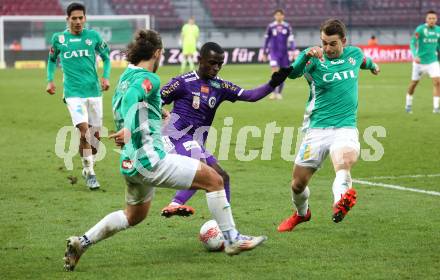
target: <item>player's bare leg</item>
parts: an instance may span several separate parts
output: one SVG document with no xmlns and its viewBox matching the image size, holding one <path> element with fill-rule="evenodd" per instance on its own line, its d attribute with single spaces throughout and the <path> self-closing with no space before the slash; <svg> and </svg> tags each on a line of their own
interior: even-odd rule
<svg viewBox="0 0 440 280">
<path fill-rule="evenodd" d="M 440 77 L 436 77 L 432 79 L 433 83 L 433 113 L 438 114 L 440 113 Z"/>
<path fill-rule="evenodd" d="M 419 81 L 417 80 L 412 80 L 409 85 L 406 97 L 406 104 L 405 109 L 407 113 L 412 113 L 413 96 Z"/>
<path fill-rule="evenodd" d="M 96 175 L 93 167 L 94 163 L 92 147 L 90 143 L 92 142 L 91 131 L 89 127 L 88 123 L 81 123 L 76 126 L 80 132 L 80 142 L 79 151 L 82 159 L 83 169 L 82 174 L 86 181 L 86 185 L 88 186 L 90 190 L 97 190 L 100 186 L 96 178 Z"/>
<path fill-rule="evenodd" d="M 310 195 L 310 191 L 308 187 L 308 184 L 313 175 L 316 170 L 312 168 L 295 165 L 293 169 L 293 178 L 291 183 L 292 193 L 292 201 L 296 209 L 293 214 L 293 215 L 283 221 L 278 227 L 278 232 L 292 231 L 298 224 L 309 221 L 311 217 L 311 213 L 309 208 L 308 199 Z"/>
<path fill-rule="evenodd" d="M 342 147 L 331 152 L 331 158 L 336 175 L 332 187 L 334 198 L 333 213 L 332 220 L 337 223 L 343 220 L 345 216 L 348 212 L 356 203 L 356 191 L 352 187 L 352 181 L 350 171 L 352 167 L 356 162 L 358 157 L 358 151 L 352 148 L 348 147 Z"/>
</svg>

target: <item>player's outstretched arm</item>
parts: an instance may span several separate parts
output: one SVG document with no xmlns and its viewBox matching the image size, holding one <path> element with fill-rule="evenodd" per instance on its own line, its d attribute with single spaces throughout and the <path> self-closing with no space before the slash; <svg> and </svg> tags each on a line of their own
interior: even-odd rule
<svg viewBox="0 0 440 280">
<path fill-rule="evenodd" d="M 255 102 L 263 98 L 269 94 L 278 86 L 284 82 L 292 70 L 292 67 L 285 67 L 287 68 L 282 68 L 278 71 L 273 73 L 269 82 L 256 88 L 249 90 L 245 90 L 238 96 L 238 100 L 243 101 L 251 102 Z"/>
<path fill-rule="evenodd" d="M 323 52 L 321 48 L 317 46 L 316 46 L 305 49 L 301 52 L 295 61 L 292 65 L 292 70 L 288 77 L 291 79 L 295 79 L 302 76 L 304 73 L 306 66 L 311 58 L 314 57 L 320 59 L 322 58 L 323 54 Z"/>
</svg>

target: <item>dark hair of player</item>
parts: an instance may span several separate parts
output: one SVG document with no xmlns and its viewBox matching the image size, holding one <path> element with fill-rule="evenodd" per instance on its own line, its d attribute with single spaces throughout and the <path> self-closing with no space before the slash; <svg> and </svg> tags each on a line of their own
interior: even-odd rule
<svg viewBox="0 0 440 280">
<path fill-rule="evenodd" d="M 221 46 L 214 42 L 206 42 L 202 47 L 200 51 L 200 57 L 204 58 L 210 55 L 210 51 L 212 51 L 219 54 L 223 54 L 224 52 L 223 48 Z"/>
<path fill-rule="evenodd" d="M 432 10 L 430 10 L 426 12 L 426 15 L 431 14 L 433 14 L 437 15 L 436 11 Z"/>
<path fill-rule="evenodd" d="M 84 11 L 83 12 L 85 16 L 86 12 L 86 9 L 84 5 L 80 3 L 76 3 L 74 2 L 70 4 L 69 4 L 66 10 L 66 13 L 69 18 L 71 14 L 71 13 L 76 10 Z"/>
<path fill-rule="evenodd" d="M 142 29 L 137 31 L 135 35 L 134 40 L 128 44 L 127 49 L 125 52 L 127 57 L 127 61 L 131 63 L 136 65 L 143 60 L 148 60 L 152 58 L 154 53 L 159 49 L 163 48 L 161 36 L 160 37 L 159 33 L 153 30 L 148 30 Z"/>
<path fill-rule="evenodd" d="M 337 33 L 341 39 L 345 38 L 346 34 L 346 29 L 345 25 L 341 20 L 333 18 L 326 20 L 321 26 L 320 30 L 321 34 L 323 32 L 328 36 L 336 35 Z"/>
<path fill-rule="evenodd" d="M 280 14 L 284 15 L 284 10 L 282 9 L 276 9 L 273 14 L 274 15 L 278 13 L 282 13 Z"/>
</svg>

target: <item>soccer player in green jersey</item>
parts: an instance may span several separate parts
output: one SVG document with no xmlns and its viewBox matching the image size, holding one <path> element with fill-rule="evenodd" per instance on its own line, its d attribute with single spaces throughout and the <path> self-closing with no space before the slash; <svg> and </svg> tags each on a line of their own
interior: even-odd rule
<svg viewBox="0 0 440 280">
<path fill-rule="evenodd" d="M 226 198 L 222 177 L 212 168 L 200 161 L 189 157 L 175 154 L 167 154 L 164 149 L 161 132 L 162 117 L 160 87 L 160 77 L 155 73 L 158 68 L 162 52 L 162 42 L 159 34 L 151 30 L 139 30 L 135 36 L 135 40 L 127 47 L 127 60 L 131 63 L 120 78 L 112 103 L 115 122 L 118 132 L 110 136 L 121 147 L 120 170 L 127 184 L 126 195 L 126 208 L 109 214 L 80 237 L 72 236 L 67 241 L 67 248 L 65 254 L 65 270 L 72 271 L 78 262 L 80 257 L 88 247 L 118 232 L 134 226 L 144 220 L 149 210 L 154 193 L 155 187 L 161 187 L 179 189 L 200 189 L 205 190 L 208 207 L 212 215 L 217 222 L 225 237 L 225 252 L 229 255 L 234 255 L 246 250 L 251 250 L 266 240 L 265 236 L 256 237 L 241 235 L 236 229 L 230 206 Z"/>
<path fill-rule="evenodd" d="M 109 89 L 110 62 L 109 55 L 109 49 L 106 43 L 96 31 L 84 29 L 84 25 L 86 21 L 86 11 L 84 5 L 77 3 L 72 3 L 66 8 L 68 29 L 62 32 L 55 33 L 52 38 L 51 46 L 48 60 L 47 77 L 48 84 L 46 90 L 50 94 L 54 94 L 56 89 L 55 85 L 53 81 L 56 68 L 57 59 L 59 56 L 62 68 L 64 86 L 63 93 L 65 102 L 70 113 L 73 125 L 79 129 L 80 133 L 80 138 L 79 151 L 82 158 L 83 169 L 82 173 L 86 181 L 87 186 L 92 190 L 97 190 L 100 186 L 97 180 L 94 170 L 94 155 L 96 155 L 99 141 L 99 134 L 102 123 L 103 112 L 102 107 L 102 95 L 101 90 L 105 91 Z M 99 85 L 96 64 L 96 52 L 102 58 L 104 67 L 103 77 Z"/>
<path fill-rule="evenodd" d="M 290 231 L 299 223 L 309 221 L 311 217 L 308 201 L 310 193 L 308 184 L 313 175 L 320 167 L 329 153 L 336 174 L 332 188 L 334 197 L 333 212 L 333 221 L 337 223 L 341 221 L 356 202 L 356 193 L 352 186 L 350 171 L 357 160 L 360 151 L 360 147 L 356 125 L 357 119 L 358 97 L 358 85 L 359 69 L 369 69 L 373 74 L 378 75 L 379 67 L 363 54 L 360 48 L 346 45 L 346 27 L 339 19 L 329 19 L 322 24 L 320 29 L 321 35 L 322 47 L 315 46 L 302 51 L 297 59 L 292 65 L 293 69 L 289 76 L 292 80 L 304 75 L 310 87 L 310 95 L 306 107 L 303 126 L 305 134 L 295 161 L 292 183 L 291 183 L 293 203 L 296 209 L 292 216 L 282 222 L 278 227 L 279 232 Z"/>
<path fill-rule="evenodd" d="M 433 113 L 440 113 L 440 65 L 438 59 L 438 52 L 440 49 L 440 26 L 436 25 L 437 21 L 437 16 L 436 12 L 431 10 L 426 13 L 425 23 L 418 26 L 415 31 L 411 39 L 410 47 L 414 58 L 412 69 L 412 79 L 410 83 L 406 97 L 406 112 L 412 113 L 413 96 L 416 87 L 422 75 L 426 73 L 429 75 L 433 82 Z"/>
<path fill-rule="evenodd" d="M 185 73 L 186 65 L 188 61 L 190 71 L 194 70 L 194 63 L 195 57 L 197 50 L 197 45 L 199 37 L 199 27 L 195 23 L 194 17 L 190 17 L 187 23 L 183 25 L 181 32 L 181 39 L 183 59 L 181 65 L 181 73 Z"/>
</svg>

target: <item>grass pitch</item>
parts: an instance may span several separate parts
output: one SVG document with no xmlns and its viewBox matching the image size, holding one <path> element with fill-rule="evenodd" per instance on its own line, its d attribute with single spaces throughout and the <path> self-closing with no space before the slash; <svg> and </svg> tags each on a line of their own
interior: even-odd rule
<svg viewBox="0 0 440 280">
<path fill-rule="evenodd" d="M 62 260 L 66 236 L 82 234 L 108 213 L 124 207 L 124 184 L 118 170 L 118 156 L 111 141 L 102 139 L 108 153 L 95 169 L 102 188 L 97 192 L 89 192 L 80 176 L 81 164 L 78 154 L 74 159 L 74 170 L 66 170 L 63 160 L 55 156 L 55 139 L 59 128 L 71 124 L 67 110 L 61 100 L 61 72 L 56 72 L 58 93 L 53 97 L 45 93 L 45 72 L 38 70 L 1 70 L 0 75 L 0 153 L 2 157 L 0 164 L 0 279 L 302 279 L 438 279 L 440 246 L 440 196 L 386 188 L 380 186 L 355 184 L 358 194 L 358 203 L 341 224 L 333 224 L 331 216 L 333 170 L 328 160 L 310 183 L 312 221 L 299 226 L 293 233 L 276 233 L 277 224 L 291 213 L 290 183 L 292 163 L 281 158 L 281 134 L 276 134 L 270 160 L 238 161 L 235 156 L 237 131 L 245 125 L 257 126 L 263 133 L 266 124 L 276 121 L 277 126 L 299 128 L 309 90 L 304 79 L 287 80 L 282 103 L 264 100 L 254 104 L 240 102 L 223 104 L 217 113 L 214 126 L 220 131 L 225 117 L 234 117 L 233 131 L 228 160 L 220 161 L 221 166 L 230 173 L 231 179 L 233 213 L 239 229 L 246 234 L 266 234 L 270 239 L 260 248 L 231 258 L 221 253 L 207 253 L 197 239 L 199 228 L 209 217 L 204 195 L 200 192 L 188 203 L 198 211 L 193 217 L 164 219 L 159 214 L 161 208 L 168 203 L 174 192 L 158 188 L 148 219 L 136 227 L 121 233 L 92 247 L 82 258 L 74 273 L 64 273 Z M 358 124 L 361 137 L 368 126 L 383 126 L 387 137 L 375 137 L 384 148 L 383 158 L 375 162 L 360 160 L 352 172 L 352 176 L 373 183 L 440 192 L 440 160 L 440 115 L 432 115 L 432 87 L 430 79 L 424 78 L 417 89 L 414 102 L 414 115 L 404 113 L 404 99 L 410 76 L 410 64 L 382 64 L 382 74 L 377 77 L 363 71 L 360 83 Z M 270 69 L 265 65 L 232 66 L 226 64 L 220 76 L 246 88 L 254 87 L 268 80 Z M 111 91 L 104 96 L 104 125 L 112 130 Z M 178 67 L 163 67 L 159 71 L 163 84 L 178 73 Z M 249 137 L 246 149 L 262 150 L 262 138 Z M 111 81 L 113 89 L 122 70 L 114 68 Z M 361 138 L 362 149 L 372 148 Z M 79 178 L 75 185 L 69 178 Z"/>
</svg>

